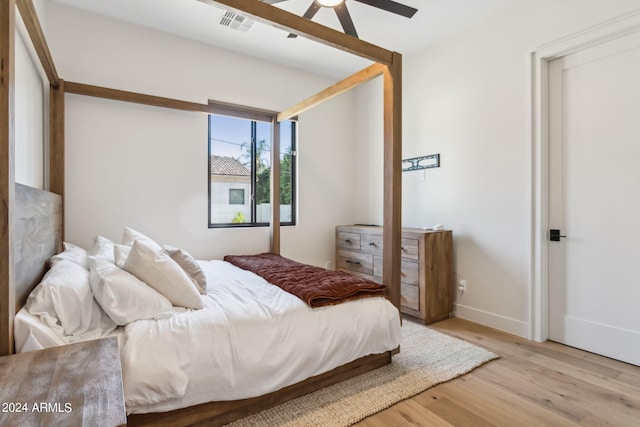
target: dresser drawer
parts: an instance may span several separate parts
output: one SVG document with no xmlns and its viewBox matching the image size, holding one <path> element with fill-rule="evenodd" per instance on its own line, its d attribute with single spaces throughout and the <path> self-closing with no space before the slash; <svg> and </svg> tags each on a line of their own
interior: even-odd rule
<svg viewBox="0 0 640 427">
<path fill-rule="evenodd" d="M 360 250 L 382 255 L 383 251 L 383 236 L 376 234 L 361 234 Z M 410 239 L 406 238 L 401 240 L 401 256 L 404 258 L 412 259 L 417 261 L 419 256 L 418 251 L 419 244 L 417 239 Z M 346 233 L 350 235 L 354 233 Z"/>
<path fill-rule="evenodd" d="M 344 232 L 340 231 L 338 234 L 338 247 L 342 249 L 350 249 L 359 250 L 361 247 L 361 234 L 359 233 Z"/>
<path fill-rule="evenodd" d="M 419 287 L 417 286 L 404 283 L 401 283 L 401 306 L 417 311 L 419 311 L 420 307 L 420 296 Z"/>
<path fill-rule="evenodd" d="M 411 261 L 402 259 L 401 262 L 401 282 L 417 286 L 419 285 L 419 265 L 417 261 Z"/>
<path fill-rule="evenodd" d="M 383 250 L 383 236 L 376 234 L 362 234 L 361 239 L 361 250 L 369 252 L 375 254 L 382 254 Z"/>
<path fill-rule="evenodd" d="M 339 250 L 338 254 L 337 265 L 338 269 L 343 269 L 355 271 L 371 275 L 373 274 L 373 255 L 369 254 L 345 250 Z"/>
<path fill-rule="evenodd" d="M 416 261 L 401 259 L 401 282 L 406 284 L 417 285 L 419 284 L 419 263 Z M 373 273 L 375 277 L 376 276 L 382 277 L 383 267 L 383 258 L 380 256 L 375 256 L 374 259 Z"/>
<path fill-rule="evenodd" d="M 405 283 L 401 283 L 401 306 L 417 311 L 420 309 L 420 294 L 418 286 Z M 360 277 L 382 284 L 382 277 L 370 275 L 351 270 L 343 269 L 339 269 L 339 271 L 343 271 L 356 276 Z"/>
<path fill-rule="evenodd" d="M 419 260 L 418 245 L 418 239 L 401 239 L 401 255 L 403 258 L 407 258 L 415 260 Z"/>
</svg>

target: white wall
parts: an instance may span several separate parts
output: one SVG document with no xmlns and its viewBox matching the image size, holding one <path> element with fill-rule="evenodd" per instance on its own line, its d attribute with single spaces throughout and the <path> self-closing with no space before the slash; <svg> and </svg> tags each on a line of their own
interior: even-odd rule
<svg viewBox="0 0 640 427">
<path fill-rule="evenodd" d="M 119 241 L 124 225 L 136 228 L 161 242 L 183 247 L 198 258 L 219 258 L 226 254 L 267 252 L 269 245 L 268 228 L 230 229 L 207 229 L 207 119 L 205 115 L 72 95 L 66 95 L 66 162 L 65 239 L 87 248 L 98 233 Z M 47 37 L 61 77 L 66 80 L 204 103 L 210 99 L 279 111 L 324 88 L 333 82 L 324 78 L 152 30 L 50 2 L 47 11 Z M 349 93 L 301 115 L 299 130 L 299 226 L 282 228 L 282 254 L 300 261 L 324 266 L 324 260 L 333 260 L 334 226 L 354 221 L 355 203 L 343 184 L 350 181 L 355 148 L 349 148 L 355 136 L 353 120 L 355 96 Z"/>
<path fill-rule="evenodd" d="M 29 38 L 18 15 L 15 43 L 15 181 L 22 184 L 42 189 L 44 185 L 44 166 L 45 128 L 44 123 L 45 107 L 45 91 L 38 60 Z"/>
<path fill-rule="evenodd" d="M 420 226 L 442 223 L 454 231 L 456 277 L 467 279 L 469 289 L 458 299 L 456 315 L 523 336 L 529 336 L 529 326 L 532 214 L 531 69 L 530 55 L 537 47 L 640 7 L 640 0 L 538 0 L 524 2 L 438 44 L 413 55 L 404 57 L 403 126 L 403 158 L 441 153 L 441 168 L 425 171 L 426 180 L 421 181 L 419 172 L 403 173 L 403 226 Z M 359 197 L 360 221 L 378 223 L 382 221 L 382 186 L 377 184 L 367 187 L 366 183 L 381 183 L 381 139 L 378 132 L 379 123 L 371 120 L 372 114 L 380 114 L 381 100 L 377 83 L 373 82 L 357 91 L 359 147 L 364 153 L 359 187 L 370 190 Z M 375 148 L 368 153 L 363 151 L 373 143 Z"/>
<path fill-rule="evenodd" d="M 384 181 L 382 172 L 384 159 L 383 144 L 383 78 L 379 77 L 354 89 L 358 105 L 356 119 L 358 130 L 356 141 L 358 156 L 357 172 L 355 176 L 355 187 L 359 190 L 355 193 L 358 209 L 358 219 L 356 223 L 383 225 L 383 187 Z M 403 143 L 406 148 L 406 139 L 403 138 Z"/>
</svg>

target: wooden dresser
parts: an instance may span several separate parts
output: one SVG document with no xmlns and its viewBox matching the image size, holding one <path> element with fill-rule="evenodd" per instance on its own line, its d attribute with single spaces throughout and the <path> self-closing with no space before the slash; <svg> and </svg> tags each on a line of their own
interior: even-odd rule
<svg viewBox="0 0 640 427">
<path fill-rule="evenodd" d="M 427 324 L 448 318 L 453 310 L 454 291 L 452 231 L 446 230 L 438 231 L 404 228 L 402 232 L 401 255 L 401 306 L 402 312 L 421 319 Z M 336 227 L 336 269 L 382 283 L 382 256 L 383 244 L 382 227 L 352 225 Z"/>
<path fill-rule="evenodd" d="M 118 343 L 115 336 L 103 339 L 83 342 L 37 351 L 23 353 L 0 357 L 0 382 L 2 386 L 0 393 L 0 426 L 75 426 L 110 427 L 125 425 L 127 421 L 126 417 Z"/>
</svg>

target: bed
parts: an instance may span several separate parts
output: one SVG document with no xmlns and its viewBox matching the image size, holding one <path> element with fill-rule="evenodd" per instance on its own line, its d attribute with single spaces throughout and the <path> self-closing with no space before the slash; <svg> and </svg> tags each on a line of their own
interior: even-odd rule
<svg viewBox="0 0 640 427">
<path fill-rule="evenodd" d="M 15 317 L 15 339 L 17 352 L 30 351 L 110 336 L 117 336 L 120 349 L 127 414 L 144 414 L 170 411 L 215 401 L 239 401 L 269 394 L 368 356 L 386 356 L 400 344 L 400 319 L 398 311 L 383 295 L 362 294 L 362 298 L 349 297 L 345 302 L 332 303 L 313 308 L 308 303 L 253 273 L 222 260 L 196 261 L 198 271 L 187 273 L 200 280 L 201 287 L 193 280 L 192 292 L 199 300 L 190 302 L 181 292 L 182 302 L 173 303 L 151 287 L 138 280 L 126 270 L 133 253 L 143 244 L 135 239 L 150 239 L 141 233 L 126 227 L 123 240 L 129 240 L 128 244 L 115 244 L 100 235 L 90 252 L 67 243 L 63 252 L 51 258 L 51 268 Z M 153 242 L 145 243 L 145 247 L 161 247 Z M 186 308 L 174 304 L 198 306 Z M 241 257 L 252 260 L 257 257 Z"/>
<path fill-rule="evenodd" d="M 27 342 L 36 348 L 49 338 L 55 344 L 60 335 L 39 327 L 35 319 L 21 316 L 25 301 L 49 267 L 49 259 L 62 249 L 64 215 L 63 198 L 65 194 L 64 107 L 65 92 L 209 114 L 209 105 L 183 101 L 65 81 L 59 77 L 31 0 L 10 0 L 0 5 L 0 62 L 5 64 L 0 71 L 0 217 L 0 354 L 14 353 L 14 323 L 22 326 L 31 323 L 31 336 L 23 342 L 19 337 L 21 347 Z M 384 77 L 384 169 L 383 278 L 386 298 L 398 309 L 400 303 L 400 257 L 401 155 L 401 92 L 402 56 L 257 1 L 239 0 L 220 0 L 216 2 L 263 22 L 374 61 L 373 65 L 275 115 L 274 121 L 286 120 L 332 97 L 379 76 Z M 14 130 L 14 43 L 16 7 L 23 20 L 50 86 L 48 120 L 49 124 L 48 179 L 48 191 L 24 188 L 15 183 L 14 166 L 15 135 Z M 218 425 L 391 362 L 391 352 L 384 351 L 357 358 L 349 362 L 335 360 L 336 367 L 324 366 L 328 371 L 297 382 L 301 377 L 292 376 L 281 384 L 292 383 L 279 390 L 246 399 L 202 404 L 167 412 L 131 415 L 129 425 L 183 425 L 206 421 L 210 425 Z M 270 253 L 280 254 L 279 196 L 273 196 Z M 126 348 L 126 328 L 119 327 L 107 333 L 118 335 Z M 279 158 L 274 155 L 272 160 L 273 176 L 277 177 Z M 163 411 L 171 407 L 159 405 L 143 409 Z M 271 186 L 276 192 L 278 187 L 275 182 Z"/>
</svg>

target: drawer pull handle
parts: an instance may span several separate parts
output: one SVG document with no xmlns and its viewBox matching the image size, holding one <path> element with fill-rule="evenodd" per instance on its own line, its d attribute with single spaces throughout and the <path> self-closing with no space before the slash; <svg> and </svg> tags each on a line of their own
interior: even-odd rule
<svg viewBox="0 0 640 427">
<path fill-rule="evenodd" d="M 353 242 L 349 239 L 345 239 L 345 243 L 351 244 Z"/>
<path fill-rule="evenodd" d="M 350 264 L 356 265 L 360 265 L 361 263 L 359 261 L 355 261 L 347 259 L 346 262 Z"/>
<path fill-rule="evenodd" d="M 371 242 L 370 241 L 369 246 L 375 247 L 377 245 L 373 242 Z"/>
</svg>

